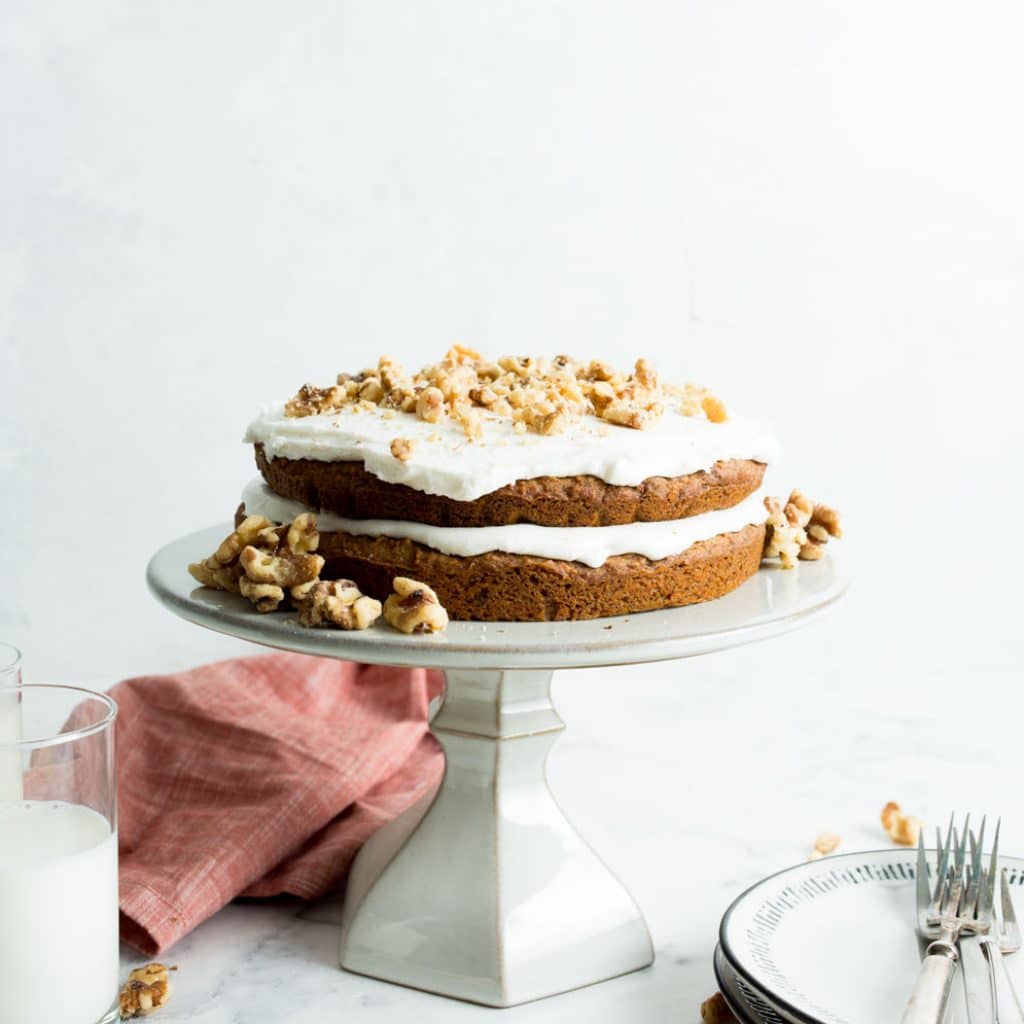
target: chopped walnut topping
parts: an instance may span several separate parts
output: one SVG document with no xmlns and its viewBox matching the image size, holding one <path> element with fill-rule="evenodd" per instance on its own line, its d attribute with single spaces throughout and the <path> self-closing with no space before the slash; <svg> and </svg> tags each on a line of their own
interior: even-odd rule
<svg viewBox="0 0 1024 1024">
<path fill-rule="evenodd" d="M 892 841 L 898 845 L 912 846 L 917 844 L 919 835 L 923 826 L 921 819 L 903 814 L 899 804 L 891 801 L 886 804 L 881 813 L 881 823 Z"/>
<path fill-rule="evenodd" d="M 292 589 L 291 599 L 299 611 L 298 619 L 300 624 L 307 627 L 333 626 L 346 630 L 362 630 L 368 628 L 381 615 L 382 609 L 380 602 L 362 594 L 354 582 L 347 580 L 314 581 Z"/>
<path fill-rule="evenodd" d="M 448 616 L 433 590 L 425 584 L 405 577 L 396 577 L 392 584 L 394 591 L 385 602 L 383 612 L 385 620 L 393 627 L 405 633 L 422 632 L 433 633 L 443 631 L 448 623 Z"/>
<path fill-rule="evenodd" d="M 390 445 L 390 450 L 393 457 L 402 462 L 407 462 L 411 458 L 415 443 L 413 440 L 404 438 L 395 438 Z"/>
<path fill-rule="evenodd" d="M 737 1024 L 736 1019 L 721 993 L 717 992 L 701 1004 L 700 1011 L 702 1024 Z"/>
<path fill-rule="evenodd" d="M 171 990 L 169 972 L 177 970 L 177 967 L 168 967 L 158 963 L 153 963 L 131 971 L 128 980 L 120 990 L 119 1001 L 121 1019 L 129 1019 L 149 1015 L 166 1004 L 170 996 Z"/>
<path fill-rule="evenodd" d="M 809 858 L 811 860 L 819 859 L 835 851 L 842 840 L 838 834 L 829 832 L 820 834 L 815 841 L 814 846 Z"/>
<path fill-rule="evenodd" d="M 664 385 L 647 359 L 637 359 L 632 374 L 621 373 L 602 361 L 583 364 L 563 354 L 551 360 L 526 356 L 504 356 L 494 364 L 466 346 L 454 345 L 441 361 L 410 375 L 388 356 L 381 357 L 376 368 L 368 368 L 355 375 L 339 374 L 335 385 L 324 389 L 305 384 L 286 405 L 286 416 L 299 417 L 378 406 L 412 414 L 432 424 L 447 415 L 460 424 L 468 439 L 479 440 L 484 432 L 480 410 L 514 421 L 517 429 L 556 434 L 583 416 L 591 415 L 623 427 L 642 429 L 662 415 L 667 396 L 681 395 L 680 412 L 718 424 L 728 418 L 724 404 L 705 389 L 690 385 L 680 388 Z"/>
<path fill-rule="evenodd" d="M 784 506 L 779 498 L 765 497 L 765 504 L 768 514 L 764 558 L 779 558 L 783 568 L 794 568 L 797 559 L 809 561 L 824 557 L 824 545 L 830 537 L 842 537 L 838 512 L 826 506 L 813 504 L 801 491 L 793 490 Z"/>
<path fill-rule="evenodd" d="M 416 412 L 418 417 L 425 422 L 434 423 L 440 420 L 445 411 L 445 395 L 438 387 L 428 386 L 421 391 L 416 401 Z"/>
</svg>

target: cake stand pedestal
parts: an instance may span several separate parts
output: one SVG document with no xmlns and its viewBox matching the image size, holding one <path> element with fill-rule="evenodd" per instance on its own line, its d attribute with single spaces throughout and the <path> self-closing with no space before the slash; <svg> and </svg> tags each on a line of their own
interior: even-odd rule
<svg viewBox="0 0 1024 1024">
<path fill-rule="evenodd" d="M 546 784 L 545 767 L 549 750 L 565 727 L 549 698 L 553 671 L 690 657 L 762 639 L 799 627 L 842 595 L 846 577 L 832 556 L 793 571 L 763 570 L 731 594 L 707 604 L 622 617 L 565 623 L 452 623 L 443 635 L 405 636 L 380 623 L 363 632 L 306 630 L 286 614 L 259 615 L 240 597 L 197 587 L 185 567 L 212 552 L 231 527 L 226 524 L 184 537 L 162 548 L 151 560 L 146 577 L 157 598 L 186 620 L 256 643 L 297 652 L 374 663 L 442 668 L 446 678 L 445 698 L 430 727 L 445 751 L 446 767 L 441 787 L 374 835 L 361 850 L 350 873 L 342 928 L 341 965 L 354 972 L 481 1004 L 506 1007 L 598 982 L 648 965 L 654 960 L 648 928 L 633 898 L 565 818 Z"/>
</svg>

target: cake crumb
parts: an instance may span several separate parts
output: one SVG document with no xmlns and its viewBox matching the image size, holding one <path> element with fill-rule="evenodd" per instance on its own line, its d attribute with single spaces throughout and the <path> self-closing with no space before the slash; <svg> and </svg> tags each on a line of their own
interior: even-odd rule
<svg viewBox="0 0 1024 1024">
<path fill-rule="evenodd" d="M 814 860 L 822 858 L 830 854 L 836 850 L 840 844 L 841 839 L 838 834 L 830 832 L 820 834 L 816 839 L 809 860 Z"/>
</svg>

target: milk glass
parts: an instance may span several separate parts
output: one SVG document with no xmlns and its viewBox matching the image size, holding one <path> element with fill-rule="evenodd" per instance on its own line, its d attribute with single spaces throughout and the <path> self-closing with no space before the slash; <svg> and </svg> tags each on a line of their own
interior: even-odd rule
<svg viewBox="0 0 1024 1024">
<path fill-rule="evenodd" d="M 17 700 L 18 695 L 14 688 L 21 685 L 21 670 L 20 653 L 15 647 L 0 643 L 0 804 L 9 799 L 17 798 L 21 792 L 20 754 L 11 746 L 20 738 L 20 718 Z"/>
<path fill-rule="evenodd" d="M 117 1020 L 118 966 L 117 802 L 114 745 L 115 704 L 106 695 L 72 687 L 41 685 L 5 686 L 0 682 L 0 863 L 0 1022 L 23 1024 L 109 1024 Z"/>
</svg>

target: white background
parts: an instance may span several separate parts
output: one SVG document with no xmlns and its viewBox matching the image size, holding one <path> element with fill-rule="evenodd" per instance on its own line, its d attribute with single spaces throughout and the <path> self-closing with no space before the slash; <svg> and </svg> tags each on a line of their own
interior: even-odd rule
<svg viewBox="0 0 1024 1024">
<path fill-rule="evenodd" d="M 3 532 L 0 634 L 23 646 L 29 678 L 101 683 L 235 653 L 244 646 L 175 621 L 146 594 L 142 575 L 149 553 L 173 536 L 229 517 L 253 465 L 239 438 L 258 404 L 390 353 L 418 366 L 458 339 L 486 350 L 652 358 L 665 372 L 711 385 L 735 408 L 776 425 L 787 455 L 776 477 L 844 510 L 857 583 L 842 611 L 799 635 L 697 662 L 605 672 L 685 725 L 690 685 L 701 675 L 701 707 L 725 750 L 732 729 L 754 721 L 762 735 L 793 722 L 824 737 L 851 714 L 886 723 L 909 757 L 896 760 L 890 789 L 862 794 L 865 809 L 904 794 L 943 814 L 959 780 L 950 768 L 909 758 L 922 721 L 957 719 L 977 739 L 993 706 L 1003 722 L 1019 717 L 1024 298 L 1021 12 L 1015 3 L 801 2 L 348 2 L 171 4 L 6 0 L 0 26 L 0 409 L 0 510 Z M 559 682 L 577 715 L 586 715 L 586 673 Z M 824 744 L 816 770 L 836 778 L 853 767 Z M 652 734 L 657 756 L 669 756 L 675 740 L 663 729 Z M 826 792 L 808 819 L 828 816 Z"/>
</svg>

